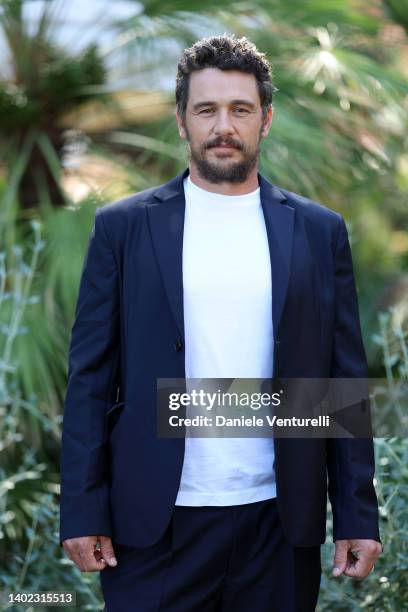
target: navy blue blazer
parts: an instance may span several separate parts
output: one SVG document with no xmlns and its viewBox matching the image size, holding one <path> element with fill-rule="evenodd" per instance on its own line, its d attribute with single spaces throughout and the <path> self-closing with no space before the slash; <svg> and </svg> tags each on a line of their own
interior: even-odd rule
<svg viewBox="0 0 408 612">
<path fill-rule="evenodd" d="M 122 544 L 143 547 L 151 545 L 161 537 L 169 521 L 178 491 L 184 455 L 184 438 L 158 438 L 156 434 L 156 378 L 185 378 L 182 265 L 182 249 L 185 203 L 183 184 L 188 168 L 168 182 L 97 209 L 83 268 L 69 350 L 68 382 L 64 406 L 61 461 L 60 540 L 87 535 L 105 535 Z M 367 362 L 361 334 L 351 252 L 343 216 L 320 204 L 276 186 L 258 173 L 262 206 L 267 229 L 273 281 L 274 370 L 270 377 L 367 377 Z M 374 467 L 373 439 L 303 439 L 274 438 L 278 511 L 288 540 L 296 546 L 313 546 L 325 542 L 327 493 L 332 506 L 334 539 L 365 538 L 379 540 L 378 507 L 373 481 Z"/>
</svg>

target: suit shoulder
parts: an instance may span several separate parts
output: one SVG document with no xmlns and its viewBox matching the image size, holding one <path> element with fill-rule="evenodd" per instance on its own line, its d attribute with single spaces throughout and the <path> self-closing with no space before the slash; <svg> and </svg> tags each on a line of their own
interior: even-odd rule
<svg viewBox="0 0 408 612">
<path fill-rule="evenodd" d="M 154 187 L 148 188 L 142 191 L 131 194 L 115 201 L 104 204 L 98 208 L 98 214 L 102 214 L 105 219 L 110 218 L 113 216 L 122 216 L 132 212 L 144 209 L 145 206 L 153 202 L 153 195 L 158 187 Z"/>
<path fill-rule="evenodd" d="M 120 252 L 127 233 L 128 225 L 143 224 L 145 216 L 145 209 L 147 205 L 154 202 L 153 194 L 157 187 L 153 187 L 104 204 L 96 209 L 95 217 L 98 217 L 110 242 L 118 252 Z"/>
<path fill-rule="evenodd" d="M 290 191 L 280 187 L 279 190 L 284 194 L 287 199 L 285 203 L 291 205 L 299 213 L 312 221 L 327 223 L 336 227 L 337 227 L 343 216 L 338 212 L 319 202 L 313 200 L 307 197 Z"/>
<path fill-rule="evenodd" d="M 308 229 L 311 239 L 318 244 L 329 244 L 334 254 L 342 227 L 346 227 L 342 215 L 338 212 L 321 203 L 296 193 L 289 191 L 285 189 L 279 188 L 286 198 L 284 203 L 289 205 L 295 210 L 297 215 L 301 218 Z"/>
</svg>

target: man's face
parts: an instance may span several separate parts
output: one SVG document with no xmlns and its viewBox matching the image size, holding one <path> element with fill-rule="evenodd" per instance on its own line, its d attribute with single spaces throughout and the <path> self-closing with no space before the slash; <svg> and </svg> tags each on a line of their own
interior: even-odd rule
<svg viewBox="0 0 408 612">
<path fill-rule="evenodd" d="M 188 157 L 195 165 L 200 176 L 210 182 L 217 183 L 224 181 L 238 183 L 245 180 L 258 161 L 260 140 L 268 134 L 272 118 L 272 107 L 268 108 L 268 112 L 263 119 L 261 105 L 255 76 L 236 70 L 223 71 L 217 68 L 206 68 L 190 74 L 188 101 L 184 123 L 176 112 L 180 136 L 188 142 Z"/>
</svg>

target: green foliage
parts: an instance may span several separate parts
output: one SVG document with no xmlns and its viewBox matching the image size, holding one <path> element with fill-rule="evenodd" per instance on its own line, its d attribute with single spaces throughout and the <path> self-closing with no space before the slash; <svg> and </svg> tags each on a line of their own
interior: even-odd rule
<svg viewBox="0 0 408 612">
<path fill-rule="evenodd" d="M 25 162 L 16 185 L 20 207 L 35 206 L 43 198 L 43 190 L 54 204 L 64 203 L 59 174 L 61 164 L 64 126 L 63 120 L 67 113 L 96 97 L 101 98 L 101 94 L 95 90 L 106 81 L 106 70 L 95 43 L 87 46 L 79 55 L 73 55 L 55 43 L 52 36 L 54 24 L 51 12 L 54 2 L 44 3 L 44 8 L 35 33 L 30 32 L 23 11 L 26 0 L 9 0 L 0 8 L 0 30 L 7 45 L 9 54 L 9 73 L 0 77 L 0 142 L 2 146 L 2 160 L 12 175 L 14 165 L 19 163 L 15 158 L 27 156 L 27 141 L 31 141 L 28 158 Z"/>
<path fill-rule="evenodd" d="M 383 0 L 383 3 L 387 9 L 390 15 L 395 21 L 399 23 L 408 31 L 408 4 L 407 0 Z"/>
<path fill-rule="evenodd" d="M 51 419 L 55 420 L 60 415 L 66 381 L 67 349 L 73 319 L 83 260 L 95 211 L 96 199 L 91 198 L 83 202 L 81 206 L 62 208 L 44 206 L 41 226 L 44 235 L 43 256 L 36 272 L 30 280 L 36 295 L 42 297 L 31 304 L 30 308 L 21 310 L 21 325 L 31 332 L 24 335 L 18 334 L 13 340 L 13 355 L 19 366 L 16 375 L 24 397 L 37 397 L 41 410 Z M 5 247 L 9 253 L 13 251 L 13 242 L 24 242 L 26 238 L 26 225 L 14 223 L 4 224 Z M 8 298 L 3 305 L 3 318 L 12 316 L 16 305 Z"/>
<path fill-rule="evenodd" d="M 67 591 L 76 592 L 76 606 L 67 606 L 63 608 L 70 612 L 80 610 L 101 610 L 103 606 L 100 590 L 98 573 L 82 573 L 66 556 L 58 541 L 59 512 L 58 495 L 54 492 L 27 497 L 29 512 L 29 518 L 24 523 L 25 527 L 22 539 L 7 539 L 7 550 L 3 556 L 7 569 L 6 573 L 1 566 L 0 583 L 0 590 L 8 592 L 25 591 Z M 13 606 L 5 609 L 17 610 L 21 612 L 55 610 L 55 607 L 46 606 L 31 608 L 24 606 Z"/>
<path fill-rule="evenodd" d="M 59 544 L 59 475 L 55 458 L 60 436 L 60 417 L 50 418 L 43 410 L 37 399 L 24 397 L 19 384 L 18 372 L 22 365 L 16 360 L 14 348 L 18 338 L 28 338 L 28 330 L 22 323 L 25 314 L 38 303 L 38 296 L 32 293 L 33 278 L 39 267 L 39 256 L 44 247 L 40 224 L 33 222 L 34 242 L 27 245 L 26 250 L 31 252 L 28 261 L 25 251 L 16 244 L 10 257 L 0 252 L 0 591 L 72 590 L 77 592 L 77 609 L 101 610 L 98 576 L 82 574 L 66 556 Z M 12 610 L 27 610 L 27 606 L 13 606 Z M 55 456 L 50 459 L 52 449 Z"/>
<path fill-rule="evenodd" d="M 376 488 L 379 502 L 381 533 L 383 552 L 369 576 L 362 581 L 345 577 L 335 578 L 331 576 L 334 554 L 334 545 L 327 543 L 322 547 L 322 563 L 323 569 L 318 611 L 333 610 L 340 612 L 352 612 L 364 609 L 385 612 L 398 612 L 406 607 L 408 591 L 408 539 L 406 527 L 408 519 L 408 445 L 406 439 L 395 438 L 393 439 L 376 439 L 375 444 L 376 466 Z M 331 522 L 329 521 L 328 534 L 331 538 Z"/>
<path fill-rule="evenodd" d="M 408 595 L 408 442 L 406 438 L 375 438 L 375 452 L 376 470 L 375 485 L 379 504 L 380 522 L 380 529 L 383 551 L 374 569 L 364 581 L 349 579 L 345 577 L 335 578 L 330 575 L 334 556 L 334 545 L 326 543 L 322 549 L 323 566 L 322 585 L 318 611 L 333 609 L 340 612 L 351 612 L 363 609 L 385 612 L 398 612 L 405 609 Z M 381 348 L 382 359 L 388 385 L 387 401 L 383 411 L 393 413 L 397 410 L 395 399 L 397 392 L 397 387 L 401 381 L 408 382 L 408 333 L 401 327 L 404 314 L 401 308 L 380 313 L 378 324 L 379 329 L 374 339 Z M 403 413 L 399 417 L 405 420 L 405 424 L 401 422 L 402 430 L 406 429 L 407 414 Z M 332 522 L 328 520 L 328 535 L 331 539 Z"/>
<path fill-rule="evenodd" d="M 31 69 L 37 73 L 38 78 L 34 81 L 30 78 L 29 82 L 0 82 L 0 132 L 3 136 L 11 136 L 17 131 L 26 130 L 33 127 L 40 128 L 45 131 L 51 128 L 50 120 L 57 120 L 70 110 L 89 100 L 89 86 L 95 86 L 105 82 L 105 69 L 98 55 L 96 45 L 89 46 L 79 57 L 70 57 L 62 50 L 50 45 L 43 56 L 39 65 L 32 64 Z"/>
</svg>

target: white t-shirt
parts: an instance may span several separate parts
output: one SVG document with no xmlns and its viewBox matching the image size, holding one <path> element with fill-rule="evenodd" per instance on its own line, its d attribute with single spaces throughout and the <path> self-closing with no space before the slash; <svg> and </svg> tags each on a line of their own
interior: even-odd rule
<svg viewBox="0 0 408 612">
<path fill-rule="evenodd" d="M 232 196 L 210 192 L 194 184 L 188 174 L 184 181 L 186 202 L 183 245 L 183 281 L 186 378 L 271 378 L 273 370 L 272 282 L 268 241 L 260 198 L 260 187 L 245 195 Z M 193 506 L 213 505 L 218 506 L 243 504 L 276 497 L 273 438 L 208 438 L 186 437 L 183 469 L 176 505 Z"/>
</svg>

